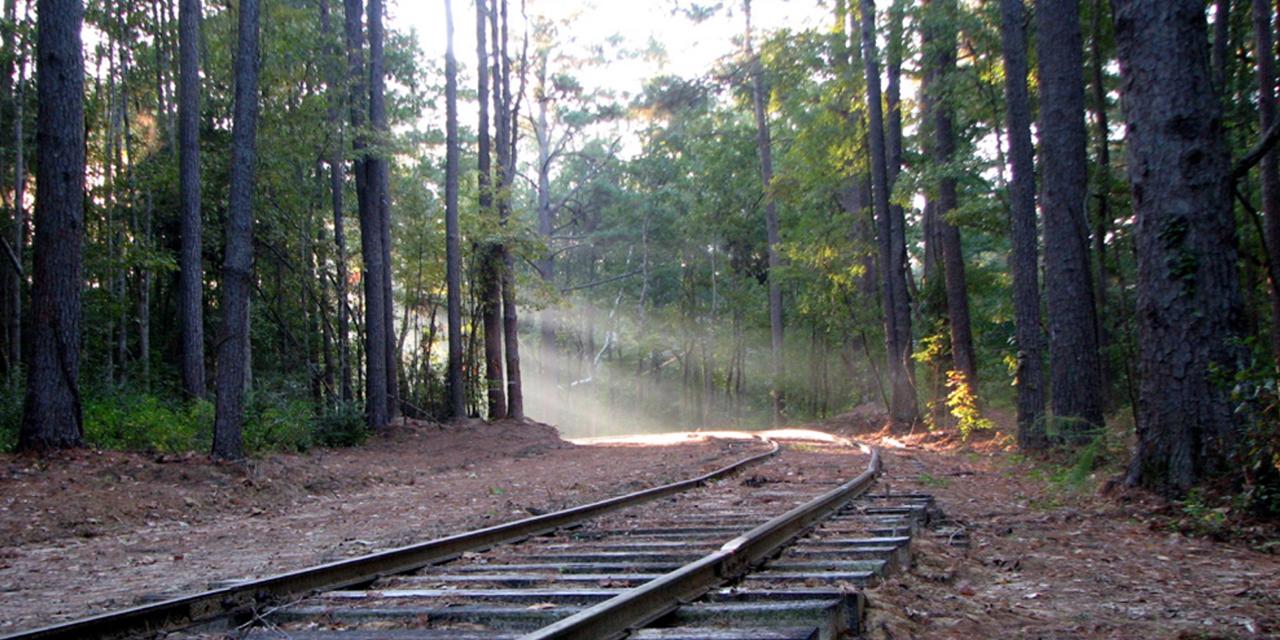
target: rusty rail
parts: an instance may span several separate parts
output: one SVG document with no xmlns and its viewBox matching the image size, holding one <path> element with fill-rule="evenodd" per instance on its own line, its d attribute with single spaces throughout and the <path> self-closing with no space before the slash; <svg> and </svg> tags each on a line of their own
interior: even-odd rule
<svg viewBox="0 0 1280 640">
<path fill-rule="evenodd" d="M 525 636 L 520 640 L 598 640 L 624 638 L 630 630 L 649 624 L 673 611 L 682 604 L 700 597 L 715 587 L 740 578 L 792 540 L 800 536 L 848 502 L 869 489 L 880 470 L 879 451 L 872 450 L 868 468 L 854 479 L 733 539 L 714 552 L 661 577 Z"/>
<path fill-rule="evenodd" d="M 271 605 L 311 593 L 339 589 L 370 582 L 380 577 L 409 572 L 457 557 L 463 553 L 550 532 L 612 511 L 694 488 L 724 477 L 777 454 L 780 446 L 772 441 L 770 450 L 747 458 L 698 477 L 635 492 L 556 512 L 519 520 L 465 533 L 349 559 L 132 608 L 4 636 L 0 640 L 75 640 L 150 637 L 158 633 L 218 619 L 246 617 Z"/>
</svg>

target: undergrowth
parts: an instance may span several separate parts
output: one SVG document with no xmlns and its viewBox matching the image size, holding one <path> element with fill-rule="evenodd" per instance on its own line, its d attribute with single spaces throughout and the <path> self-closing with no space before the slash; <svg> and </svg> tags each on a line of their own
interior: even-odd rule
<svg viewBox="0 0 1280 640">
<path fill-rule="evenodd" d="M 107 389 L 90 391 L 83 398 L 84 443 L 89 447 L 108 450 L 149 451 L 162 453 L 207 452 L 211 446 L 215 409 L 211 401 L 175 402 L 154 394 Z M 243 434 L 246 450 L 252 453 L 285 452 L 303 452 L 315 447 L 348 447 L 362 444 L 369 435 L 361 409 L 356 403 L 342 403 L 317 412 L 311 399 L 283 392 L 254 390 L 247 398 Z M 20 387 L 7 389 L 0 399 L 0 451 L 12 452 L 16 447 L 22 414 L 23 395 Z"/>
</svg>

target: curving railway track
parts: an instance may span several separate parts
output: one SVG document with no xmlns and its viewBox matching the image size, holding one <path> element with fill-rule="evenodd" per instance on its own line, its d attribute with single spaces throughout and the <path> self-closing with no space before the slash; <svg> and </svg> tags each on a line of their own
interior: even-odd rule
<svg viewBox="0 0 1280 640">
<path fill-rule="evenodd" d="M 872 491 L 880 468 L 879 453 L 867 449 L 866 466 L 842 478 L 803 478 L 783 483 L 784 450 L 775 441 L 769 450 L 699 477 L 544 515 L 259 580 L 234 583 L 201 593 L 8 636 L 0 640 L 161 637 L 332 640 L 639 638 L 670 640 L 802 640 L 855 637 L 865 603 L 861 589 L 908 562 L 910 536 L 929 519 L 930 497 Z"/>
</svg>

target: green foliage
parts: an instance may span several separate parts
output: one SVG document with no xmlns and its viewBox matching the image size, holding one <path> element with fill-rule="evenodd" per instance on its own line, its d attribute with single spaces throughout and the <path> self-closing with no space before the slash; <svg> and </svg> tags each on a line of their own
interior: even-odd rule
<svg viewBox="0 0 1280 640">
<path fill-rule="evenodd" d="M 947 385 L 949 389 L 946 401 L 946 405 L 950 413 L 956 420 L 957 427 L 963 439 L 968 439 L 974 432 L 991 430 L 995 427 L 990 420 L 982 416 L 978 406 L 978 399 L 972 386 L 966 381 L 962 372 L 950 369 L 947 373 Z"/>
<path fill-rule="evenodd" d="M 106 393 L 96 392 L 84 399 L 84 420 L 85 442 L 88 446 L 106 449 L 165 452 L 169 453 L 207 449 L 211 442 L 214 407 L 207 401 L 199 401 L 184 407 L 177 403 L 167 402 L 156 396 L 138 393 Z"/>
<path fill-rule="evenodd" d="M 328 408 L 313 420 L 313 439 L 316 445 L 324 447 L 348 447 L 360 445 L 370 436 L 362 407 L 353 403 L 340 403 Z"/>
<path fill-rule="evenodd" d="M 303 452 L 308 450 L 316 443 L 311 427 L 314 417 L 314 405 L 306 399 L 290 397 L 278 392 L 256 390 L 249 394 L 245 412 L 245 422 L 243 430 L 244 443 L 247 450 L 258 452 L 270 451 L 291 452 Z"/>
</svg>

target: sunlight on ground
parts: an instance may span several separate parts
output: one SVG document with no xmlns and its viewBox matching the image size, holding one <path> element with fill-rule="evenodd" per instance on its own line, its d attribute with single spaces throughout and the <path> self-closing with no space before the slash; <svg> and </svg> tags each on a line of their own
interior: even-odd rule
<svg viewBox="0 0 1280 640">
<path fill-rule="evenodd" d="M 667 446 L 706 441 L 714 438 L 736 440 L 750 440 L 762 438 L 779 440 L 816 442 L 852 446 L 853 443 L 846 439 L 819 431 L 799 428 L 785 428 L 776 430 L 750 431 L 719 430 L 715 431 L 686 431 L 650 434 L 636 434 L 581 438 L 569 438 L 569 442 L 581 445 L 615 445 L 630 444 L 650 446 Z"/>
</svg>

